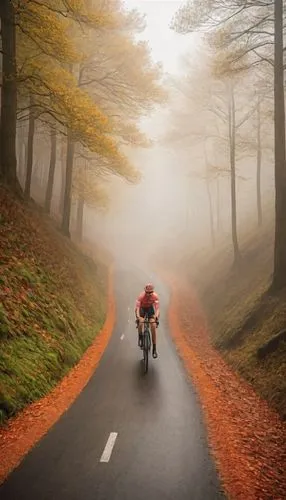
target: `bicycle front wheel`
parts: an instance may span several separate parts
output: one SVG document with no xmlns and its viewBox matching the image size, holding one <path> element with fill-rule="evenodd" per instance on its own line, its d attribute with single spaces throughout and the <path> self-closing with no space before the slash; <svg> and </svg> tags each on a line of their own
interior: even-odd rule
<svg viewBox="0 0 286 500">
<path fill-rule="evenodd" d="M 144 348 L 143 353 L 144 369 L 144 373 L 148 373 L 149 351 L 148 333 L 145 333 L 144 338 Z"/>
</svg>

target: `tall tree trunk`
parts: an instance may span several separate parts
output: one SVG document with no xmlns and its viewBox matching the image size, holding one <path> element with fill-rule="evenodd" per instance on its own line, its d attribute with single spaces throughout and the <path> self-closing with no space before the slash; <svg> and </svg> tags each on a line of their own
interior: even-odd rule
<svg viewBox="0 0 286 500">
<path fill-rule="evenodd" d="M 15 14 L 13 3 L 11 0 L 0 0 L 1 29 L 2 47 L 3 54 L 2 65 L 3 78 L 2 76 L 1 99 L 1 114 L 0 137 L 0 151 L 1 155 L 0 168 L 1 175 L 5 181 L 13 187 L 17 191 L 21 191 L 20 185 L 17 178 L 16 140 L 17 104 L 16 61 L 16 37 Z"/>
<path fill-rule="evenodd" d="M 61 153 L 60 157 L 61 175 L 61 186 L 60 191 L 59 210 L 59 214 L 63 215 L 64 207 L 64 196 L 65 190 L 66 164 L 67 144 L 67 140 L 64 138 L 62 138 L 61 143 Z"/>
<path fill-rule="evenodd" d="M 45 202 L 45 210 L 49 215 L 51 208 L 51 203 L 53 190 L 55 170 L 56 166 L 56 159 L 57 139 L 56 130 L 52 127 L 50 131 L 51 143 L 50 163 L 49 168 L 48 179 L 46 191 Z"/>
<path fill-rule="evenodd" d="M 17 176 L 20 181 L 21 174 L 21 170 L 20 172 L 21 166 L 21 153 L 22 149 L 21 138 L 21 127 L 17 127 L 19 128 L 16 128 L 16 166 Z M 1 68 L 0 70 L 1 72 Z"/>
<path fill-rule="evenodd" d="M 17 139 L 18 145 L 17 160 L 17 164 L 18 178 L 21 185 L 24 185 L 25 179 L 26 151 L 26 147 L 24 135 L 24 129 L 23 124 L 21 124 L 18 130 Z"/>
<path fill-rule="evenodd" d="M 219 180 L 219 176 L 217 176 L 216 183 L 216 201 L 217 221 L 217 232 L 219 233 L 221 229 L 221 222 L 220 203 L 220 189 Z"/>
<path fill-rule="evenodd" d="M 212 202 L 210 186 L 208 177 L 206 177 L 206 185 L 207 193 L 209 204 L 209 216 L 210 224 L 211 242 L 213 247 L 215 247 L 215 239 L 214 220 L 213 213 Z"/>
<path fill-rule="evenodd" d="M 211 241 L 213 248 L 215 245 L 215 239 L 214 220 L 212 202 L 211 192 L 210 188 L 209 179 L 210 175 L 208 159 L 208 154 L 207 150 L 206 143 L 204 143 L 204 149 L 205 169 L 205 177 L 206 187 L 209 205 L 209 213 L 210 227 Z"/>
<path fill-rule="evenodd" d="M 274 48 L 274 98 L 275 142 L 275 235 L 274 258 L 274 268 L 272 286 L 272 290 L 278 290 L 286 286 L 286 225 L 285 221 L 286 207 L 286 183 L 285 160 L 285 112 L 284 89 L 283 60 L 283 0 L 275 0 L 274 27 L 275 27 Z"/>
<path fill-rule="evenodd" d="M 79 196 L 77 204 L 76 226 L 76 237 L 78 242 L 82 242 L 83 234 L 83 230 L 84 210 L 84 200 L 82 196 Z"/>
<path fill-rule="evenodd" d="M 40 182 L 41 192 L 43 193 L 45 189 L 46 183 L 46 167 L 45 163 L 41 160 L 40 161 Z"/>
<path fill-rule="evenodd" d="M 237 229 L 237 218 L 236 195 L 236 127 L 235 104 L 234 93 L 232 84 L 230 84 L 229 109 L 229 149 L 230 159 L 231 181 L 231 219 L 232 237 L 234 256 L 234 266 L 238 263 L 240 259 L 240 254 L 238 242 Z"/>
<path fill-rule="evenodd" d="M 33 156 L 34 144 L 35 122 L 35 118 L 33 106 L 33 99 L 34 98 L 30 97 L 29 123 L 28 130 L 28 137 L 27 156 L 27 160 L 26 177 L 24 195 L 26 199 L 30 199 L 31 185 L 33 165 Z"/>
<path fill-rule="evenodd" d="M 67 140 L 67 145 L 66 168 L 65 185 L 64 200 L 64 204 L 62 222 L 61 230 L 66 236 L 70 237 L 70 224 L 71 206 L 72 184 L 73 165 L 75 144 L 72 135 L 71 131 L 68 131 Z"/>
<path fill-rule="evenodd" d="M 257 163 L 256 176 L 257 198 L 257 206 L 258 226 L 260 227 L 262 224 L 262 213 L 261 190 L 261 164 L 262 160 L 261 139 L 261 107 L 260 100 L 258 101 L 257 114 Z"/>
</svg>

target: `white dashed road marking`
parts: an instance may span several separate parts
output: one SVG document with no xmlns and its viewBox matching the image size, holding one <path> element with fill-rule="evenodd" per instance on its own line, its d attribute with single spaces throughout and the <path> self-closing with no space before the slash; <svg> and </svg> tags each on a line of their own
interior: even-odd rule
<svg viewBox="0 0 286 500">
<path fill-rule="evenodd" d="M 110 459 L 112 452 L 118 433 L 114 432 L 111 432 L 108 439 L 104 450 L 100 459 L 100 462 L 103 462 L 108 463 Z"/>
<path fill-rule="evenodd" d="M 124 334 L 122 334 L 120 338 L 120 340 L 123 340 L 124 338 Z"/>
</svg>

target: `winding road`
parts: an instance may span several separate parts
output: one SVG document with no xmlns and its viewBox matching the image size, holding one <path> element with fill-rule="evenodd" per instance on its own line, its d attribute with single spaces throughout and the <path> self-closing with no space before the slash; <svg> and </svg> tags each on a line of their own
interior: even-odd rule
<svg viewBox="0 0 286 500">
<path fill-rule="evenodd" d="M 169 334 L 166 319 L 168 292 L 154 277 L 136 269 L 121 266 L 116 273 L 117 321 L 112 337 L 98 367 L 90 381 L 76 401 L 26 457 L 20 465 L 8 478 L 0 488 L 0 500 L 209 500 L 223 498 L 214 465 L 209 453 L 200 407 L 194 390 L 185 373 Z M 133 313 L 134 301 L 145 281 L 152 278 L 160 295 L 162 319 L 158 331 L 158 360 L 151 359 L 147 376 L 143 374 L 140 351 L 138 347 Z"/>
</svg>

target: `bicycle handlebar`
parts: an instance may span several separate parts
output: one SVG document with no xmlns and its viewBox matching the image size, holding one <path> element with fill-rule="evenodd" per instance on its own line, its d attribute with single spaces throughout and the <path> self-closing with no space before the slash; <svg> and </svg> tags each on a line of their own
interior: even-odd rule
<svg viewBox="0 0 286 500">
<path fill-rule="evenodd" d="M 150 324 L 150 320 L 146 319 L 148 320 L 143 319 L 145 320 L 141 323 L 144 324 Z M 135 321 L 137 328 L 139 324 L 139 319 L 136 319 Z M 158 318 L 155 322 L 157 327 L 159 326 L 159 321 Z"/>
</svg>

